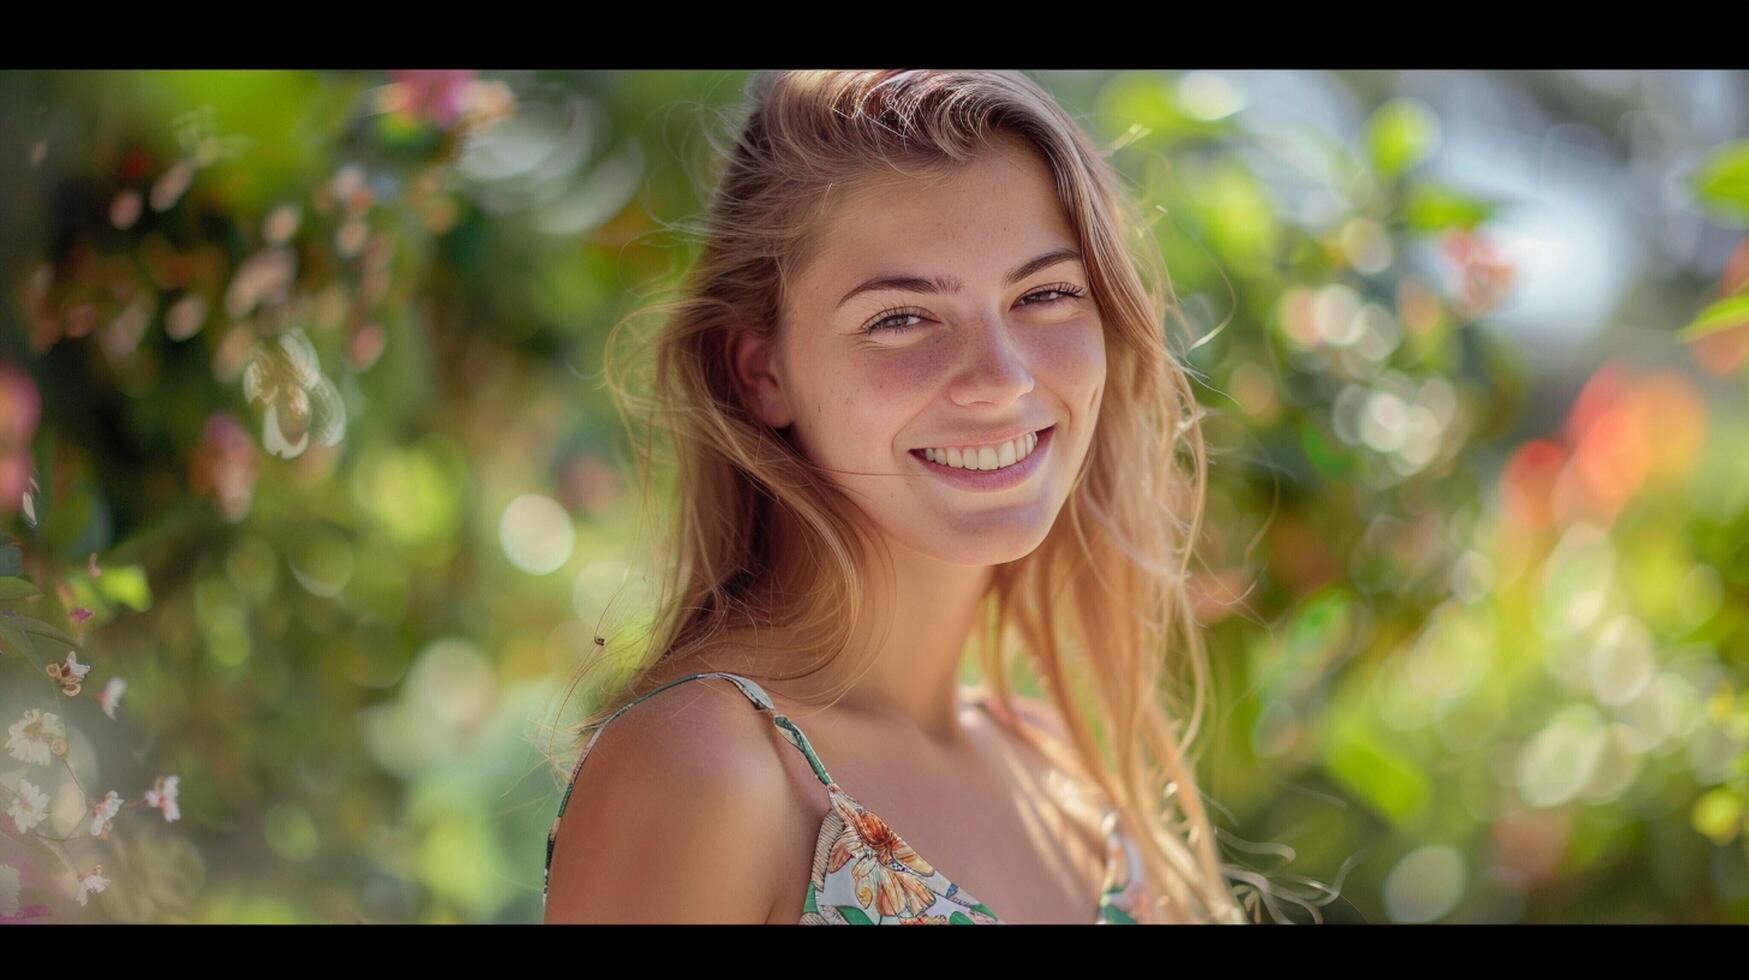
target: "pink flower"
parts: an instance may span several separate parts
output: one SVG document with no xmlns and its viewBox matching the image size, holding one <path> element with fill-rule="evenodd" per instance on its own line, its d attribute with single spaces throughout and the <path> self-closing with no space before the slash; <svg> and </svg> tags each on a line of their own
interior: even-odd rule
<svg viewBox="0 0 1749 980">
<path fill-rule="evenodd" d="M 417 69 L 392 72 L 395 108 L 412 118 L 432 122 L 442 127 L 449 127 L 460 119 L 475 71 L 466 69 Z"/>
<path fill-rule="evenodd" d="M 93 807 L 90 834 L 107 840 L 113 820 L 123 803 L 122 798 L 112 789 Z"/>
<path fill-rule="evenodd" d="M 173 822 L 179 819 L 180 813 L 178 805 L 179 775 L 169 775 L 158 778 L 153 789 L 146 792 L 144 800 L 147 806 L 163 811 L 166 822 Z"/>
<path fill-rule="evenodd" d="M 82 623 L 87 621 L 93 616 L 93 612 L 89 609 L 81 607 L 71 610 L 70 617 L 76 622 Z"/>
<path fill-rule="evenodd" d="M 225 519 L 232 522 L 240 521 L 248 513 L 259 468 L 257 452 L 247 430 L 229 412 L 219 412 L 208 418 L 203 430 L 202 439 L 192 462 L 191 485 L 198 494 L 215 498 Z"/>
<path fill-rule="evenodd" d="M 5 516 L 22 509 L 29 510 L 32 475 L 32 461 L 30 446 L 41 416 L 41 395 L 30 376 L 21 369 L 9 363 L 0 363 L 0 516 Z"/>
<path fill-rule="evenodd" d="M 1462 230 L 1451 230 L 1441 240 L 1442 251 L 1458 273 L 1460 290 L 1457 305 L 1464 315 L 1471 318 L 1481 317 L 1494 309 L 1506 298 L 1514 280 L 1515 268 L 1512 262 L 1502 256 L 1491 242 L 1474 233 Z"/>
</svg>

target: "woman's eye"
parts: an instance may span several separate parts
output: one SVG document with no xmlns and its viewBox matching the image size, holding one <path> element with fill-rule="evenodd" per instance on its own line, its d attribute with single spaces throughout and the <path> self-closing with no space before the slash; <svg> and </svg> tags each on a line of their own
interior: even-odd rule
<svg viewBox="0 0 1749 980">
<path fill-rule="evenodd" d="M 914 320 L 919 320 L 923 318 L 918 314 L 907 312 L 895 312 L 883 316 L 869 324 L 865 330 L 866 333 L 873 333 L 878 331 L 901 332 L 911 329 L 915 324 L 897 324 L 888 326 L 891 322 L 909 319 Z"/>
<path fill-rule="evenodd" d="M 904 323 L 899 321 L 922 321 L 925 317 L 920 313 L 908 310 L 893 310 L 885 312 L 864 327 L 865 335 L 877 332 L 901 333 L 914 328 L 917 323 Z M 1037 305 L 1053 303 L 1083 296 L 1082 290 L 1070 284 L 1062 284 L 1030 292 L 1022 297 L 1022 305 Z"/>
<path fill-rule="evenodd" d="M 1056 302 L 1068 298 L 1079 298 L 1082 294 L 1080 290 L 1072 286 L 1065 284 L 1037 290 L 1024 296 L 1022 301 L 1032 301 L 1041 296 L 1052 298 L 1027 303 L 1026 305 L 1036 305 L 1040 302 Z"/>
</svg>

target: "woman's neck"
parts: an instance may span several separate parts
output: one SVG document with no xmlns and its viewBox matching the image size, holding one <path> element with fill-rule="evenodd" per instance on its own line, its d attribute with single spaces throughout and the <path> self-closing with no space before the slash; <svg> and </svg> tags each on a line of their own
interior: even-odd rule
<svg viewBox="0 0 1749 980">
<path fill-rule="evenodd" d="M 848 662 L 869 664 L 837 703 L 856 712 L 910 725 L 941 747 L 957 747 L 965 735 L 960 718 L 959 675 L 964 646 L 975 623 L 993 571 L 988 567 L 949 565 L 892 543 L 892 574 L 889 578 L 884 567 L 870 571 L 865 614 L 855 626 Z"/>
</svg>

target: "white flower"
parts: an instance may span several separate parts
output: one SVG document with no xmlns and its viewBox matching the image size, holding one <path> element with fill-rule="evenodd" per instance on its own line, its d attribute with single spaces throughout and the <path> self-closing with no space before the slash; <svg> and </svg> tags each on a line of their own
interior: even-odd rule
<svg viewBox="0 0 1749 980">
<path fill-rule="evenodd" d="M 76 681 L 82 681 L 91 669 L 91 665 L 78 663 L 76 657 L 76 651 L 70 649 L 61 667 L 63 676 L 69 676 Z"/>
<path fill-rule="evenodd" d="M 18 797 L 8 809 L 8 813 L 12 818 L 20 833 L 27 833 L 46 818 L 49 797 L 26 780 L 20 778 L 18 788 Z"/>
<path fill-rule="evenodd" d="M 77 883 L 76 898 L 81 906 L 86 906 L 89 894 L 101 893 L 111 883 L 101 875 L 101 864 L 95 866 L 87 873 L 77 876 Z"/>
<path fill-rule="evenodd" d="M 119 699 L 127 686 L 125 680 L 119 677 L 111 677 L 98 699 L 101 707 L 105 714 L 113 720 L 115 717 L 115 712 Z"/>
<path fill-rule="evenodd" d="M 51 761 L 51 749 L 54 739 L 65 736 L 65 732 L 59 717 L 52 713 L 44 713 L 39 708 L 27 709 L 22 719 L 10 725 L 6 746 L 9 753 L 18 760 L 37 765 L 49 765 Z"/>
<path fill-rule="evenodd" d="M 265 402 L 262 441 L 269 454 L 289 459 L 301 455 L 312 442 L 329 447 L 337 444 L 344 435 L 346 420 L 345 403 L 336 385 L 323 374 L 315 348 L 302 331 L 295 329 L 253 346 L 243 373 L 244 396 L 249 403 Z M 241 269 L 237 275 L 240 281 L 245 274 Z"/>
<path fill-rule="evenodd" d="M 67 696 L 76 697 L 80 692 L 83 679 L 91 669 L 91 665 L 82 665 L 77 662 L 76 651 L 70 650 L 62 663 L 49 665 L 46 670 L 50 677 L 56 681 Z"/>
<path fill-rule="evenodd" d="M 34 510 L 33 495 L 41 491 L 34 472 L 29 481 L 28 489 L 22 496 L 21 501 L 22 511 L 29 526 L 37 527 L 37 520 Z"/>
<path fill-rule="evenodd" d="M 7 865 L 0 865 L 0 916 L 12 917 L 19 912 L 20 874 L 17 868 Z"/>
<path fill-rule="evenodd" d="M 146 804 L 163 812 L 166 822 L 173 822 L 179 819 L 178 794 L 179 775 L 169 775 L 159 777 L 153 789 L 146 792 L 145 797 Z"/>
<path fill-rule="evenodd" d="M 112 789 L 92 808 L 92 824 L 90 830 L 91 836 L 100 836 L 106 839 L 112 823 L 123 802 L 119 795 Z"/>
</svg>

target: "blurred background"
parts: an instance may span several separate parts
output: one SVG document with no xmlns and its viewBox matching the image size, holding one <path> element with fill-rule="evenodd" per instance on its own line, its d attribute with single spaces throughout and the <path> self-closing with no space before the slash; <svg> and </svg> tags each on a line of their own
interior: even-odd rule
<svg viewBox="0 0 1749 980">
<path fill-rule="evenodd" d="M 607 329 L 670 285 L 696 248 L 670 226 L 698 216 L 716 142 L 732 137 L 743 72 L 254 72 L 6 73 L 0 83 L 0 589 L 0 921 L 538 922 L 545 840 L 564 785 L 546 761 L 555 725 L 579 716 L 594 695 L 566 688 L 596 636 L 635 633 L 648 581 L 623 428 L 598 380 Z M 1218 711 L 1203 754 L 1203 785 L 1245 857 L 1336 922 L 1749 922 L 1749 75 L 1739 72 L 1031 72 L 1074 113 L 1146 201 L 1175 282 L 1211 451 L 1210 493 L 1194 588 L 1209 640 Z"/>
</svg>

